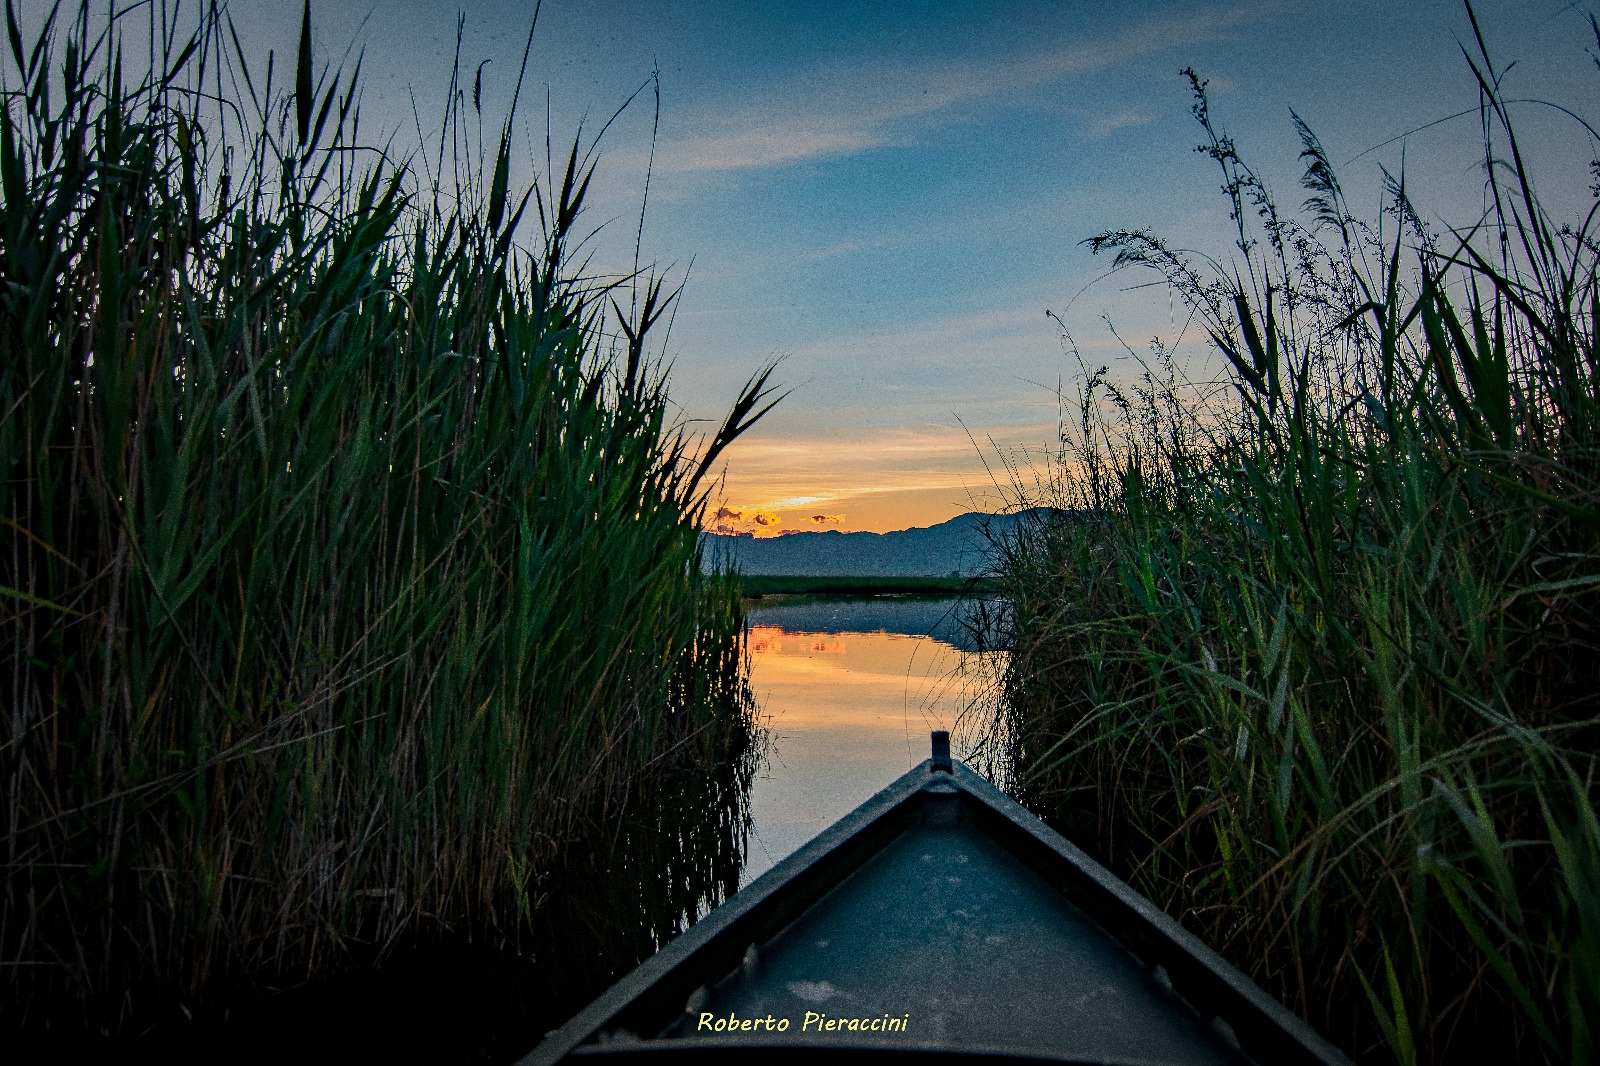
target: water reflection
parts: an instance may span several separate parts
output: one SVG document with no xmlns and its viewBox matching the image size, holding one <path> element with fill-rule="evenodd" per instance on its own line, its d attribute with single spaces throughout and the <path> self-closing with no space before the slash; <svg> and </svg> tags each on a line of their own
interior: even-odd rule
<svg viewBox="0 0 1600 1066">
<path fill-rule="evenodd" d="M 963 711 L 988 688 L 997 659 L 963 654 L 979 647 L 972 604 L 954 600 L 876 598 L 871 600 L 809 600 L 761 604 L 750 611 L 751 682 L 770 733 L 768 757 L 751 790 L 750 807 L 753 821 L 742 883 L 748 883 L 927 756 L 930 730 L 955 728 Z"/>
</svg>

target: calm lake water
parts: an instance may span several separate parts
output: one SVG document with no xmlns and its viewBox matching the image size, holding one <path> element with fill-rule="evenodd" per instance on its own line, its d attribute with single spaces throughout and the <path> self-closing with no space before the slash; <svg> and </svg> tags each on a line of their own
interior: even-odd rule
<svg viewBox="0 0 1600 1066">
<path fill-rule="evenodd" d="M 976 647 L 968 627 L 974 608 L 958 600 L 878 597 L 870 600 L 766 600 L 749 610 L 752 684 L 771 743 L 749 798 L 753 821 L 741 884 L 748 883 L 929 755 L 929 732 L 944 728 L 956 735 L 956 756 L 961 756 L 958 721 L 969 706 L 989 700 L 999 660 L 994 652 L 982 657 L 963 653 Z"/>
</svg>

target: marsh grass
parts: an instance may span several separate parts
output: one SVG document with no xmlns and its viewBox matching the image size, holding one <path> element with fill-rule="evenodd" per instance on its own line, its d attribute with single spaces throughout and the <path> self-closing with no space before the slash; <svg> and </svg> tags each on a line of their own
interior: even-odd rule
<svg viewBox="0 0 1600 1066">
<path fill-rule="evenodd" d="M 248 65 L 243 44 L 214 4 L 184 22 L 176 6 L 138 5 L 104 19 L 55 5 L 37 39 L 25 42 L 8 0 L 0 187 L 0 782 L 5 794 L 0 854 L 0 1010 L 6 1030 L 129 1032 L 227 989 L 292 984 L 441 935 L 517 948 L 561 849 L 616 817 L 657 770 L 740 761 L 750 725 L 737 586 L 700 572 L 695 539 L 712 461 L 763 409 L 768 374 L 754 375 L 719 431 L 703 442 L 667 421 L 665 376 L 648 343 L 674 295 L 643 273 L 597 281 L 572 265 L 595 156 L 579 142 L 522 196 L 510 187 L 511 119 L 485 143 L 471 135 L 479 92 L 453 82 L 436 160 L 399 161 L 361 140 L 358 78 L 313 63 L 308 4 L 291 85 Z M 719 883 L 684 839 L 684 885 Z M 533 250 L 518 243 L 539 217 Z"/>
<path fill-rule="evenodd" d="M 1303 123 L 1306 213 L 1285 216 L 1210 113 L 1203 83 L 1192 75 L 1196 115 L 1239 226 L 1234 266 L 1198 263 L 1145 232 L 1105 233 L 1090 243 L 1123 264 L 1156 269 L 1182 298 L 1227 367 L 1220 389 L 1185 381 L 1170 350 L 1155 349 L 1142 382 L 1124 386 L 1089 368 L 1049 498 L 1020 501 L 1061 506 L 1007 546 L 1002 591 L 1011 612 L 1012 656 L 994 753 L 1023 797 L 1355 1055 L 1410 1061 L 1595 1061 L 1600 999 L 1600 827 L 1595 806 L 1600 683 L 1600 263 L 1592 210 L 1563 226 L 1544 209 L 1482 36 L 1467 58 L 1479 82 L 1488 212 L 1475 226 L 1441 235 L 1425 226 L 1397 178 L 1379 225 L 1352 216 L 1324 149 Z"/>
</svg>

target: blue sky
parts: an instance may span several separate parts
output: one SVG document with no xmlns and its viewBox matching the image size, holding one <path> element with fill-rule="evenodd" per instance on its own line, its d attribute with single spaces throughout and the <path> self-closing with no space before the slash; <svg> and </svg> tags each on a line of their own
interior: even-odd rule
<svg viewBox="0 0 1600 1066">
<path fill-rule="evenodd" d="M 546 90 L 557 149 L 584 120 L 590 133 L 659 68 L 662 105 L 643 238 L 643 257 L 686 284 L 666 349 L 683 418 L 716 419 L 752 369 L 777 356 L 789 397 L 729 453 L 724 501 L 732 512 L 772 517 L 764 528 L 893 529 L 1005 504 L 992 479 L 1002 455 L 1040 460 L 1056 437 L 1058 381 L 1070 396 L 1078 371 L 1046 309 L 1061 315 L 1086 358 L 1134 370 L 1104 320 L 1136 347 L 1176 332 L 1184 317 L 1144 276 L 1111 276 L 1080 242 L 1105 229 L 1146 228 L 1226 260 L 1231 238 L 1215 165 L 1191 150 L 1200 138 L 1180 69 L 1190 65 L 1211 82 L 1213 111 L 1287 207 L 1303 199 L 1291 107 L 1319 133 L 1354 205 L 1377 218 L 1382 166 L 1404 169 L 1419 204 L 1441 222 L 1471 222 L 1482 200 L 1476 117 L 1424 127 L 1477 101 L 1460 46 L 1471 33 L 1462 5 L 1453 1 L 1289 3 L 1272 0 L 1154 0 L 1117 3 L 544 2 L 519 119 L 521 183 L 543 166 Z M 353 43 L 366 48 L 364 126 L 400 127 L 414 140 L 413 97 L 425 132 L 434 128 L 455 45 L 456 6 L 415 0 L 322 0 L 313 7 L 318 58 L 335 60 Z M 1476 8 L 1501 66 L 1514 60 L 1510 96 L 1552 98 L 1584 111 L 1600 84 L 1584 7 L 1557 0 L 1480 0 Z M 602 228 L 590 246 L 596 270 L 631 266 L 654 111 L 649 91 L 607 131 L 587 221 Z M 462 60 L 484 67 L 486 129 L 509 100 L 533 5 L 467 3 Z M 1580 203 L 1593 152 L 1569 121 L 1529 103 L 1520 115 L 1545 159 L 1546 193 Z M 299 6 L 232 3 L 246 40 L 293 55 Z M 1204 348 L 1188 346 L 1203 373 Z"/>
</svg>

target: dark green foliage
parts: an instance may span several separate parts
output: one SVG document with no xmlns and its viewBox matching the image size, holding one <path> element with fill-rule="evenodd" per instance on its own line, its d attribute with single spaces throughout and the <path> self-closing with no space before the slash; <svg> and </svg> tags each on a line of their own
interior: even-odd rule
<svg viewBox="0 0 1600 1066">
<path fill-rule="evenodd" d="M 1426 230 L 1396 182 L 1386 233 L 1351 216 L 1322 146 L 1302 123 L 1309 223 L 1286 219 L 1212 119 L 1198 78 L 1195 109 L 1239 224 L 1239 266 L 1208 279 L 1158 240 L 1144 233 L 1106 233 L 1093 246 L 1162 273 L 1207 330 L 1229 371 L 1220 389 L 1187 385 L 1159 347 L 1141 384 L 1119 388 L 1101 371 L 1087 375 L 1078 424 L 1065 433 L 1058 504 L 1078 513 L 1038 523 L 1008 547 L 1002 593 L 1013 612 L 1013 658 L 994 746 L 1021 795 L 1354 1054 L 1409 1061 L 1595 1061 L 1600 999 L 1600 825 L 1595 814 L 1600 675 L 1600 273 L 1590 216 L 1561 227 L 1540 206 L 1482 40 L 1471 61 L 1482 88 L 1493 209 L 1482 227 L 1442 238 Z"/>
<path fill-rule="evenodd" d="M 500 144 L 491 189 L 458 166 L 455 187 L 425 186 L 358 140 L 358 94 L 312 68 L 308 5 L 291 94 L 254 82 L 232 28 L 212 9 L 185 39 L 169 28 L 177 12 L 137 6 L 93 32 L 87 3 L 63 36 L 54 17 L 28 54 L 8 5 L 10 55 L 0 147 L 0 725 L 4 873 L 0 877 L 0 1010 L 7 1028 L 121 1030 L 222 987 L 304 978 L 442 931 L 514 945 L 553 857 L 601 812 L 616 813 L 652 764 L 737 758 L 750 727 L 737 585 L 701 572 L 696 546 L 705 466 L 747 419 L 703 447 L 665 422 L 665 378 L 630 350 L 625 381 L 601 332 L 608 290 L 575 277 L 565 254 L 594 165 L 574 144 L 562 183 L 530 189 L 548 225 L 532 255 L 511 240 L 521 209 L 503 225 L 508 144 Z M 123 75 L 123 24 L 148 15 L 158 56 L 137 84 Z M 759 373 L 737 407 L 748 415 L 766 380 Z M 629 339 L 641 349 L 649 322 L 633 322 Z"/>
</svg>

